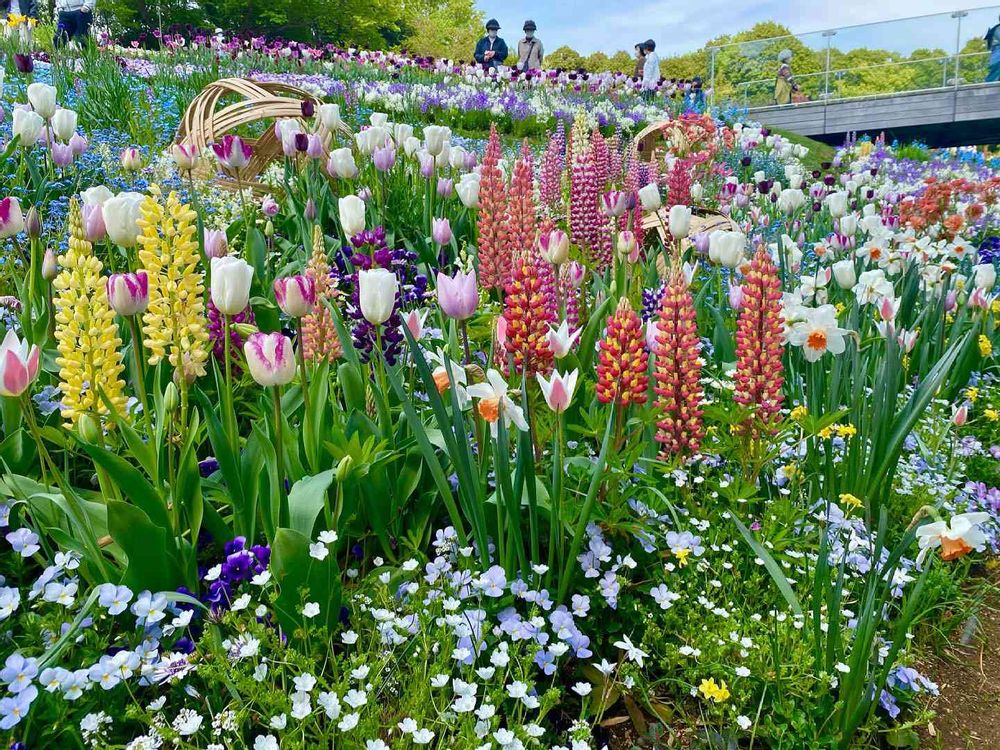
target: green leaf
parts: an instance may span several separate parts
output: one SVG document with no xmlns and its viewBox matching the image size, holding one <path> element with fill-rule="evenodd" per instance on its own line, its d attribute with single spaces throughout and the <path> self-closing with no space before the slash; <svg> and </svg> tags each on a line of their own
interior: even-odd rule
<svg viewBox="0 0 1000 750">
<path fill-rule="evenodd" d="M 97 465 L 104 469 L 120 490 L 123 497 L 142 509 L 144 515 L 164 530 L 171 528 L 165 505 L 160 494 L 146 478 L 133 466 L 124 459 L 102 447 L 87 443 L 75 433 L 70 432 Z"/>
<path fill-rule="evenodd" d="M 595 353 L 595 344 L 597 337 L 604 328 L 606 313 L 613 299 L 609 296 L 591 313 L 590 318 L 580 338 L 577 353 L 581 372 L 588 372 L 591 367 L 591 363 Z"/>
<path fill-rule="evenodd" d="M 280 528 L 276 532 L 272 545 L 271 569 L 279 589 L 279 594 L 275 601 L 275 609 L 279 622 L 291 638 L 296 630 L 307 625 L 321 625 L 331 634 L 338 625 L 342 591 L 339 571 L 334 554 L 330 554 L 323 560 L 317 560 L 309 555 L 309 538 L 294 529 Z M 320 615 L 307 620 L 301 612 L 306 602 L 316 602 L 320 607 Z"/>
<path fill-rule="evenodd" d="M 335 469 L 331 469 L 313 476 L 305 477 L 299 480 L 292 486 L 288 496 L 288 500 L 290 520 L 290 528 L 302 534 L 312 540 L 316 519 L 326 504 L 327 492 L 334 479 Z"/>
<path fill-rule="evenodd" d="M 748 544 L 763 562 L 765 567 L 794 613 L 802 617 L 802 607 L 789 582 L 774 559 L 767 551 L 753 536 L 740 520 L 733 514 L 732 519 L 738 530 Z"/>
<path fill-rule="evenodd" d="M 154 591 L 171 591 L 184 582 L 178 573 L 174 558 L 167 546 L 167 533 L 164 528 L 156 526 L 141 508 L 119 501 L 109 501 L 108 506 L 108 522 L 110 535 L 126 554 L 129 563 L 122 582 L 135 589 L 148 589 Z"/>
</svg>

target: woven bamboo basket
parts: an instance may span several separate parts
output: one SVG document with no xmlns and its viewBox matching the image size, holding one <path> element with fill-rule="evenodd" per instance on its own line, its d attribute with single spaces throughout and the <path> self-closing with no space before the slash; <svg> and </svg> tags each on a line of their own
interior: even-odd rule
<svg viewBox="0 0 1000 750">
<path fill-rule="evenodd" d="M 311 100 L 317 109 L 322 101 L 303 89 L 282 83 L 260 82 L 239 78 L 229 78 L 216 81 L 205 87 L 192 101 L 185 112 L 176 135 L 175 142 L 194 144 L 200 153 L 227 134 L 256 123 L 268 122 L 260 138 L 244 138 L 254 149 L 249 165 L 240 171 L 240 184 L 261 193 L 268 190 L 257 178 L 264 172 L 272 161 L 284 157 L 281 145 L 272 126 L 275 119 L 290 118 L 302 119 L 301 106 L 303 101 Z M 216 179 L 220 186 L 232 189 L 236 187 L 236 174 L 223 168 L 223 176 Z M 201 159 L 200 176 L 208 177 L 216 173 L 217 165 L 211 160 Z M 326 152 L 331 141 L 331 133 L 320 124 L 319 131 Z M 233 95 L 240 99 L 236 102 L 224 105 L 222 100 Z M 351 130 L 341 122 L 340 131 L 350 136 Z"/>
<path fill-rule="evenodd" d="M 666 142 L 664 131 L 670 125 L 670 121 L 663 121 L 648 125 L 636 135 L 633 141 L 633 148 L 641 161 L 650 162 L 656 155 L 660 161 L 665 154 Z"/>
</svg>

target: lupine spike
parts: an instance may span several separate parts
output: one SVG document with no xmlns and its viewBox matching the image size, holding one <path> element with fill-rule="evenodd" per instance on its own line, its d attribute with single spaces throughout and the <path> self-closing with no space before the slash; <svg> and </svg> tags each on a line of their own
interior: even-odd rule
<svg viewBox="0 0 1000 750">
<path fill-rule="evenodd" d="M 303 355 L 307 361 L 318 362 L 325 360 L 332 361 L 340 357 L 342 353 L 341 345 L 335 326 L 332 314 L 326 303 L 333 301 L 335 292 L 330 273 L 330 268 L 323 240 L 323 234 L 320 225 L 315 225 L 313 231 L 313 242 L 312 253 L 305 272 L 313 281 L 315 285 L 317 302 L 313 312 L 303 317 L 301 330 Z"/>
<path fill-rule="evenodd" d="M 505 349 L 513 359 L 514 370 L 519 373 L 547 375 L 551 371 L 554 357 L 546 336 L 555 320 L 544 301 L 545 290 L 530 253 L 522 253 L 517 256 L 512 276 L 506 287 L 505 306 L 503 316 L 507 323 Z"/>
<path fill-rule="evenodd" d="M 483 159 L 481 170 L 480 199 L 478 213 L 478 256 L 479 262 L 478 275 L 480 286 L 486 289 L 503 288 L 510 274 L 511 258 L 506 254 L 508 250 L 506 239 L 507 188 L 499 164 L 501 149 L 499 136 L 494 123 L 491 127 L 490 136 Z"/>
<path fill-rule="evenodd" d="M 656 401 L 658 416 L 656 440 L 662 444 L 661 454 L 664 458 L 679 455 L 688 455 L 697 452 L 704 434 L 701 404 L 703 392 L 700 382 L 700 342 L 696 325 L 696 314 L 692 298 L 682 273 L 678 270 L 673 270 L 662 299 L 657 327 L 654 368 Z"/>
<path fill-rule="evenodd" d="M 742 426 L 743 431 L 755 438 L 773 432 L 783 404 L 783 377 L 782 346 L 783 336 L 781 284 L 776 267 L 768 252 L 762 248 L 754 255 L 742 286 L 743 294 L 743 307 L 739 318 L 736 335 L 736 347 L 737 359 L 734 401 L 753 408 L 754 413 L 748 424 Z"/>
<path fill-rule="evenodd" d="M 102 274 L 102 263 L 93 253 L 92 246 L 85 236 L 80 206 L 75 198 L 70 201 L 68 250 L 58 261 L 62 270 L 54 280 L 55 337 L 59 354 L 55 361 L 59 368 L 62 416 L 71 428 L 84 414 L 99 416 L 109 413 L 102 394 L 117 413 L 124 414 L 126 405 L 122 375 L 124 371 L 120 340 L 114 312 L 108 303 L 106 281 Z"/>
<path fill-rule="evenodd" d="M 648 354 L 646 350 L 643 324 L 624 296 L 612 315 L 608 318 L 606 334 L 600 343 L 600 350 L 598 355 L 596 392 L 598 400 L 604 403 L 614 403 L 620 406 L 646 403 L 648 396 Z"/>
</svg>

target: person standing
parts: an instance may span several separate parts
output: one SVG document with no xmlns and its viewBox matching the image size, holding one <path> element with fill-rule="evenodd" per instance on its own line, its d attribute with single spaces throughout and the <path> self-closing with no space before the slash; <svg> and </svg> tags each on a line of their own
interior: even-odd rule
<svg viewBox="0 0 1000 750">
<path fill-rule="evenodd" d="M 536 25 L 534 21 L 529 19 L 524 22 L 523 29 L 525 36 L 518 43 L 518 56 L 517 69 L 521 71 L 534 70 L 541 70 L 544 53 L 541 41 L 535 37 Z"/>
<path fill-rule="evenodd" d="M 986 47 L 989 53 L 989 65 L 988 74 L 986 78 L 986 82 L 1000 82 L 1000 22 L 990 28 L 985 36 Z"/>
<path fill-rule="evenodd" d="M 642 81 L 643 97 L 648 101 L 652 100 L 660 80 L 660 63 L 659 58 L 655 51 L 656 44 L 653 39 L 648 39 L 643 45 L 644 55 L 643 74 Z"/>
<path fill-rule="evenodd" d="M 88 37 L 93 17 L 93 12 L 96 0 L 56 0 L 55 6 L 57 13 L 57 29 L 55 43 L 61 45 L 71 41 L 80 42 Z"/>
<path fill-rule="evenodd" d="M 644 69 L 645 58 L 643 44 L 638 42 L 635 46 L 635 64 L 633 76 L 637 80 L 642 78 Z"/>
<path fill-rule="evenodd" d="M 496 19 L 490 19 L 486 25 L 487 35 L 478 41 L 475 49 L 474 57 L 477 62 L 481 64 L 488 70 L 498 68 L 508 56 L 508 48 L 505 41 L 498 36 L 500 25 Z"/>
<path fill-rule="evenodd" d="M 779 68 L 776 77 L 774 93 L 774 97 L 776 105 L 786 105 L 791 103 L 793 92 L 797 92 L 799 88 L 792 74 L 790 64 L 792 57 L 792 51 L 785 49 L 778 54 Z"/>
</svg>

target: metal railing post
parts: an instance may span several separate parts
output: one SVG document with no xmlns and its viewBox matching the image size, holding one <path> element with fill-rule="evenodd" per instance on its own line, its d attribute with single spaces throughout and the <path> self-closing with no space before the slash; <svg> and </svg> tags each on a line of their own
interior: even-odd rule
<svg viewBox="0 0 1000 750">
<path fill-rule="evenodd" d="M 836 35 L 837 30 L 829 30 L 822 33 L 827 41 L 826 47 L 824 81 L 824 93 L 823 95 L 824 101 L 828 101 L 830 97 L 830 89 L 831 55 L 832 37 Z"/>
<path fill-rule="evenodd" d="M 955 73 L 954 86 L 957 88 L 960 84 L 961 74 L 960 70 L 961 54 L 961 30 L 962 18 L 968 15 L 968 11 L 960 10 L 952 13 L 951 17 L 956 19 L 956 34 L 955 57 Z"/>
</svg>

